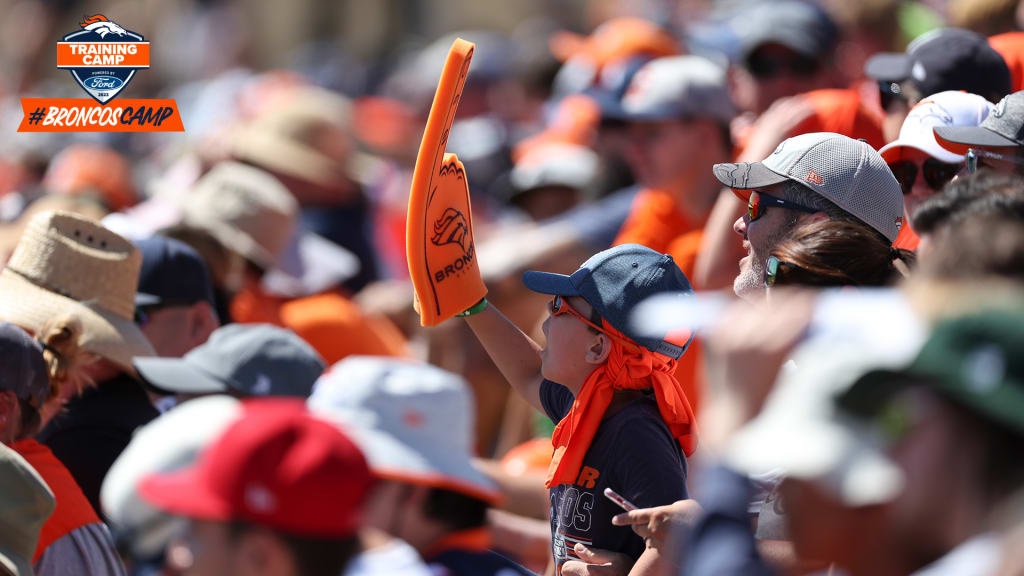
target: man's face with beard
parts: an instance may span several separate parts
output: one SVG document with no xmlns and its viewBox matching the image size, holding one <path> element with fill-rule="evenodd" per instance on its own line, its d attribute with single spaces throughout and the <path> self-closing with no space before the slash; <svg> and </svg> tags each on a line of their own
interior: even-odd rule
<svg viewBox="0 0 1024 576">
<path fill-rule="evenodd" d="M 764 214 L 754 221 L 749 221 L 749 217 L 746 213 L 734 223 L 733 230 L 743 237 L 743 247 L 748 254 L 739 261 L 739 273 L 734 282 L 734 293 L 745 300 L 755 300 L 765 297 L 764 278 L 766 260 L 775 246 L 795 225 L 798 219 L 806 213 L 778 207 L 762 208 Z M 768 195 L 785 199 L 784 192 L 786 184 L 782 183 L 763 188 L 758 191 Z"/>
</svg>

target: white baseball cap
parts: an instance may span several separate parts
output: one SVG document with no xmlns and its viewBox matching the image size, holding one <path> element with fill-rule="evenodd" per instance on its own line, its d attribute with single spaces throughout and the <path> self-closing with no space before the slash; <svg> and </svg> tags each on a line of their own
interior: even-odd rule
<svg viewBox="0 0 1024 576">
<path fill-rule="evenodd" d="M 940 145 L 936 140 L 933 128 L 951 126 L 977 126 L 982 123 L 994 107 L 989 101 L 979 95 L 958 91 L 944 91 L 932 95 L 922 100 L 911 110 L 901 126 L 898 139 L 880 149 L 879 153 L 887 163 L 900 161 L 902 148 L 911 148 L 919 150 L 944 163 L 953 164 L 964 162 L 965 156 L 953 153 Z"/>
<path fill-rule="evenodd" d="M 180 527 L 181 522 L 154 508 L 139 496 L 138 486 L 143 478 L 153 474 L 169 473 L 191 466 L 202 451 L 241 415 L 241 402 L 229 396 L 219 395 L 189 400 L 142 427 L 134 435 L 130 443 L 114 462 L 104 479 L 100 493 L 100 503 L 111 525 L 130 539 L 133 553 L 141 557 L 152 557 L 164 549 Z"/>
<path fill-rule="evenodd" d="M 861 221 L 878 231 L 891 242 L 895 241 L 903 222 L 904 214 L 903 193 L 900 185 L 881 156 L 866 142 L 835 133 L 820 132 L 799 135 L 783 141 L 769 157 L 760 162 L 714 164 L 714 174 L 722 184 L 733 189 L 737 195 L 746 201 L 753 190 L 792 180 L 821 195 Z"/>
<path fill-rule="evenodd" d="M 311 410 L 341 425 L 345 433 L 355 441 L 363 451 L 374 474 L 382 478 L 456 491 L 494 504 L 502 499 L 497 485 L 472 465 L 475 404 L 467 383 L 458 375 L 418 361 L 386 357 L 350 356 L 335 364 L 318 380 L 308 401 Z"/>
</svg>

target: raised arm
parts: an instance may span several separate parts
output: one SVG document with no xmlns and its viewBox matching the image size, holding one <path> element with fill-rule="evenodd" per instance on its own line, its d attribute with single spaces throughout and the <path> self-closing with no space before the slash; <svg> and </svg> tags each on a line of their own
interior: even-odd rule
<svg viewBox="0 0 1024 576">
<path fill-rule="evenodd" d="M 544 410 L 540 400 L 541 368 L 540 347 L 495 307 L 489 304 L 482 312 L 466 317 L 467 323 L 483 346 L 492 360 L 512 387 L 532 406 L 543 413 Z"/>
</svg>

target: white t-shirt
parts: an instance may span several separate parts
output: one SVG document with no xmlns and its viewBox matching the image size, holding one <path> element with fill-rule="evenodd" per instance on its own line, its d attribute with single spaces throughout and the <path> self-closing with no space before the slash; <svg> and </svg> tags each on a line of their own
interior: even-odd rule
<svg viewBox="0 0 1024 576">
<path fill-rule="evenodd" d="M 414 548 L 403 541 L 396 539 L 384 545 L 364 551 L 352 559 L 342 576 L 432 576 L 431 572 L 424 563 Z"/>
</svg>

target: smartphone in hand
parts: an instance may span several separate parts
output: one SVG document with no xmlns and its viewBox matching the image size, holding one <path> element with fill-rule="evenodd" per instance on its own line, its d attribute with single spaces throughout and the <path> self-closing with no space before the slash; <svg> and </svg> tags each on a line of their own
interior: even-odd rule
<svg viewBox="0 0 1024 576">
<path fill-rule="evenodd" d="M 603 494 L 610 500 L 626 511 L 632 511 L 640 508 L 610 488 L 605 488 Z"/>
</svg>

